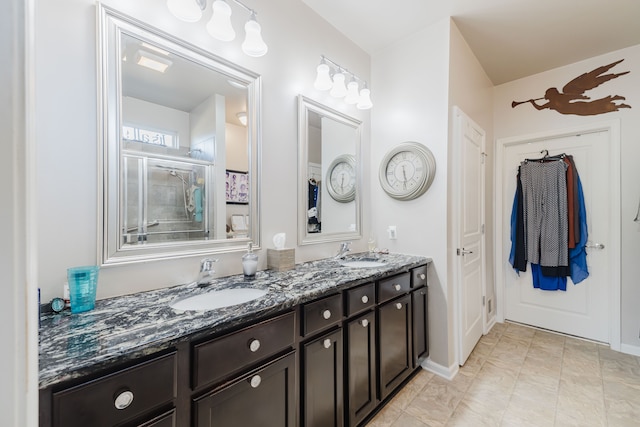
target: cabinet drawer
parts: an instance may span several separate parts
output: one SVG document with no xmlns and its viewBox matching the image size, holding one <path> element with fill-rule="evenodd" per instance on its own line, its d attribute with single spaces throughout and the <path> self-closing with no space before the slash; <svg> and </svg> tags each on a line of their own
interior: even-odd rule
<svg viewBox="0 0 640 427">
<path fill-rule="evenodd" d="M 402 273 L 386 279 L 380 280 L 378 284 L 378 302 L 381 303 L 389 300 L 410 291 L 410 273 Z"/>
<path fill-rule="evenodd" d="M 118 425 L 139 416 L 153 409 L 169 403 L 176 397 L 177 388 L 176 384 L 177 364 L 176 354 L 172 353 L 72 388 L 54 393 L 53 398 L 54 427 L 84 427 L 88 426 L 97 427 Z"/>
<path fill-rule="evenodd" d="M 303 336 L 307 336 L 314 333 L 339 323 L 342 319 L 342 297 L 339 293 L 311 303 L 305 304 L 303 308 Z"/>
<path fill-rule="evenodd" d="M 193 346 L 193 388 L 195 389 L 222 379 L 240 370 L 292 346 L 295 334 L 295 313 L 291 312 L 284 315 L 255 325 L 233 333 Z"/>
<path fill-rule="evenodd" d="M 419 288 L 427 285 L 427 265 L 418 267 L 412 270 L 411 275 L 411 287 L 415 289 L 415 288 Z"/>
<path fill-rule="evenodd" d="M 356 288 L 350 289 L 346 292 L 347 300 L 347 315 L 348 317 L 354 314 L 374 306 L 375 304 L 375 287 L 374 283 L 370 283 Z"/>
</svg>

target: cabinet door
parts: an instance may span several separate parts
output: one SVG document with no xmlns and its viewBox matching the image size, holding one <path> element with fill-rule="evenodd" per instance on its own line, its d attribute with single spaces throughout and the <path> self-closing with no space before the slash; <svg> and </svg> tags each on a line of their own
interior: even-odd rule
<svg viewBox="0 0 640 427">
<path fill-rule="evenodd" d="M 342 328 L 319 337 L 303 345 L 302 361 L 303 365 L 302 386 L 302 414 L 303 426 L 310 427 L 340 427 L 344 426 L 343 359 L 343 343 Z"/>
<path fill-rule="evenodd" d="M 348 394 L 347 401 L 348 425 L 353 427 L 359 424 L 375 407 L 377 403 L 376 392 L 376 354 L 375 312 L 372 311 L 348 322 L 347 329 L 346 349 L 347 389 Z"/>
<path fill-rule="evenodd" d="M 379 384 L 381 400 L 385 398 L 405 379 L 410 375 L 413 366 L 411 325 L 412 321 L 411 312 L 411 295 L 407 294 L 399 298 L 379 306 L 378 313 L 379 348 Z"/>
<path fill-rule="evenodd" d="M 295 355 L 292 353 L 240 378 L 227 387 L 204 396 L 195 400 L 194 406 L 195 427 L 227 427 L 250 426 L 273 427 L 295 427 Z"/>
<path fill-rule="evenodd" d="M 427 309 L 428 297 L 428 288 L 424 287 L 412 292 L 413 335 L 413 355 L 414 367 L 417 367 L 428 355 L 428 313 Z"/>
</svg>

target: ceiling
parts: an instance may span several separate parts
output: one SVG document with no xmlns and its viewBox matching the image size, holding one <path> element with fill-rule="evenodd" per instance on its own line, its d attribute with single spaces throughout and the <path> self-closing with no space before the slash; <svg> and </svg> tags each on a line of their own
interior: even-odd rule
<svg viewBox="0 0 640 427">
<path fill-rule="evenodd" d="M 365 51 L 374 56 L 378 51 L 439 21 L 451 16 L 492 82 L 497 85 L 640 43 L 640 1 L 635 0 L 388 0 L 301 0 Z"/>
</svg>

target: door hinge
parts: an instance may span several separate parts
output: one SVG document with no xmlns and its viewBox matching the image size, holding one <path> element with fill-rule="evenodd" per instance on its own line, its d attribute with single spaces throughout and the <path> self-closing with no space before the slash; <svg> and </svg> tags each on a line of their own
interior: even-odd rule
<svg viewBox="0 0 640 427">
<path fill-rule="evenodd" d="M 482 224 L 481 227 L 481 233 L 484 234 L 485 232 L 485 224 Z"/>
<path fill-rule="evenodd" d="M 482 305 L 485 306 L 486 304 L 486 296 L 483 296 L 482 299 Z"/>
<path fill-rule="evenodd" d="M 487 157 L 487 153 L 486 152 L 482 152 L 480 153 L 481 155 L 481 164 L 484 164 L 485 162 L 485 158 Z"/>
</svg>

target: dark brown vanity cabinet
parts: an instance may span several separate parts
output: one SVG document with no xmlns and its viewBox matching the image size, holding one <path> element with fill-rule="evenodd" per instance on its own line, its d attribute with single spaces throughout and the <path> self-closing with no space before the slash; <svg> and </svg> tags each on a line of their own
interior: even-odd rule
<svg viewBox="0 0 640 427">
<path fill-rule="evenodd" d="M 343 318 L 343 294 L 334 294 L 306 304 L 302 306 L 302 322 L 301 335 L 305 341 L 301 345 L 301 425 L 307 427 L 342 427 L 344 423 L 344 383 L 343 334 L 341 326 Z"/>
<path fill-rule="evenodd" d="M 227 427 L 250 426 L 273 427 L 296 427 L 295 360 L 295 355 L 291 353 L 247 374 L 241 376 L 225 387 L 196 399 L 194 403 L 194 420 L 193 425 L 199 427 Z"/>
<path fill-rule="evenodd" d="M 376 351 L 376 311 L 370 311 L 348 321 L 346 328 L 346 388 L 346 409 L 349 426 L 356 426 L 375 408 L 378 402 L 376 390 L 377 378 Z"/>
<path fill-rule="evenodd" d="M 40 425 L 58 427 L 81 427 L 138 426 L 171 427 L 176 426 L 175 411 L 172 407 L 177 394 L 177 354 L 173 352 L 72 387 L 52 392 L 52 421 L 41 417 Z"/>
<path fill-rule="evenodd" d="M 414 367 L 412 349 L 412 327 L 411 294 L 405 295 L 378 306 L 378 336 L 379 386 L 380 400 L 384 399 L 412 373 Z"/>
<path fill-rule="evenodd" d="M 205 390 L 204 395 L 197 397 L 193 400 L 193 427 L 253 426 L 278 427 L 296 426 L 296 385 L 294 344 L 295 340 L 296 320 L 295 312 L 290 312 L 228 334 L 193 345 L 192 356 L 192 388 L 198 396 L 201 390 Z"/>
<path fill-rule="evenodd" d="M 301 378 L 302 398 L 302 425 L 306 427 L 342 427 L 344 423 L 343 366 L 343 336 L 341 328 L 322 335 L 302 345 L 302 374 Z"/>
</svg>

